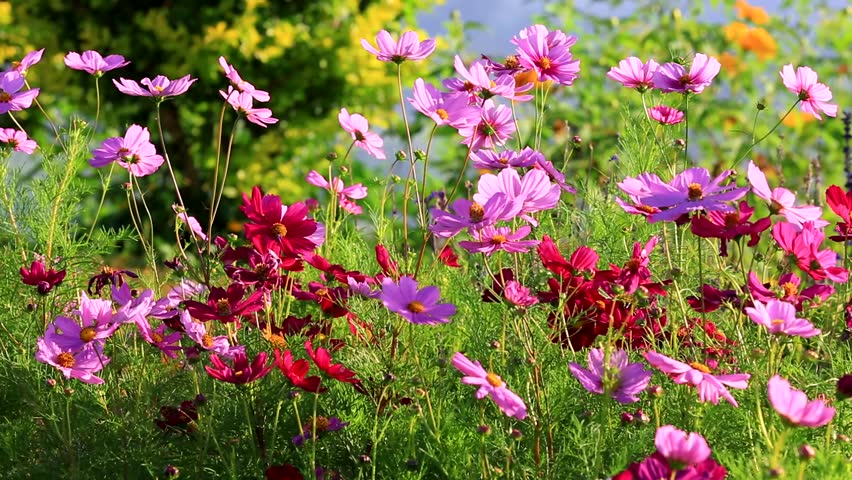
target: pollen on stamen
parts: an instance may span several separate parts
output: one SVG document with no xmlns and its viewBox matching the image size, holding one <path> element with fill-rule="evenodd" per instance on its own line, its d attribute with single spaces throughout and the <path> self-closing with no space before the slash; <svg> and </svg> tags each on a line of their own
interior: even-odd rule
<svg viewBox="0 0 852 480">
<path fill-rule="evenodd" d="M 272 225 L 271 230 L 273 234 L 274 235 L 280 237 L 285 237 L 287 234 L 287 228 L 282 224 L 280 223 L 276 223 Z"/>
<path fill-rule="evenodd" d="M 486 380 L 491 386 L 495 388 L 499 388 L 503 386 L 505 384 L 504 383 L 500 377 L 494 373 L 488 372 L 486 376 Z"/>
<path fill-rule="evenodd" d="M 505 235 L 497 234 L 493 236 L 492 235 L 491 242 L 492 244 L 499 245 L 503 244 L 507 242 L 507 239 Z"/>
<path fill-rule="evenodd" d="M 213 337 L 212 336 L 208 334 L 204 334 L 201 339 L 201 343 L 203 347 L 208 348 L 212 347 L 214 343 Z"/>
<path fill-rule="evenodd" d="M 445 109 L 441 108 L 435 111 L 435 112 L 441 119 L 445 121 L 449 119 L 449 115 L 447 111 Z"/>
<path fill-rule="evenodd" d="M 550 69 L 552 66 L 552 62 L 549 58 L 545 56 L 544 58 L 543 56 L 539 62 L 540 67 L 544 70 Z"/>
<path fill-rule="evenodd" d="M 796 285 L 791 282 L 786 282 L 780 286 L 783 290 L 785 297 L 789 297 L 794 296 L 798 293 L 798 289 Z"/>
<path fill-rule="evenodd" d="M 71 353 L 67 352 L 63 352 L 58 355 L 56 359 L 56 363 L 61 367 L 66 368 L 73 368 L 75 364 L 75 358 Z"/>
<path fill-rule="evenodd" d="M 407 309 L 413 313 L 421 313 L 425 311 L 425 307 L 421 302 L 414 300 L 415 301 L 411 301 L 407 306 Z"/>
<path fill-rule="evenodd" d="M 703 190 L 701 185 L 697 183 L 690 183 L 688 186 L 688 198 L 693 201 L 702 199 L 704 195 Z"/>
<path fill-rule="evenodd" d="M 6 103 L 10 102 L 12 97 L 11 96 L 10 94 L 6 92 L 2 92 L 1 94 L 0 92 L 0 102 L 5 103 Z"/>
<path fill-rule="evenodd" d="M 708 374 L 712 373 L 711 369 L 706 365 L 702 363 L 698 362 L 690 362 L 689 366 L 706 374 Z"/>
<path fill-rule="evenodd" d="M 484 206 L 475 202 L 470 205 L 469 210 L 469 215 L 472 222 L 477 222 L 481 221 L 484 217 L 485 211 Z"/>
<path fill-rule="evenodd" d="M 221 316 L 226 316 L 231 314 L 231 307 L 228 299 L 220 299 L 216 301 L 217 314 Z"/>
</svg>

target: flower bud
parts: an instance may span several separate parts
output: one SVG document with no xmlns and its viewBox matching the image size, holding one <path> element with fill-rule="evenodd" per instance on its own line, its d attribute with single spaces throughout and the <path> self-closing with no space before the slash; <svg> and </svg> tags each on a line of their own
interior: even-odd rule
<svg viewBox="0 0 852 480">
<path fill-rule="evenodd" d="M 803 444 L 803 445 L 799 447 L 798 452 L 800 460 L 804 461 L 808 461 L 812 459 L 816 456 L 816 450 L 811 445 L 807 444 Z"/>
<path fill-rule="evenodd" d="M 164 468 L 163 473 L 166 478 L 170 479 L 174 479 L 178 478 L 180 474 L 180 470 L 176 467 L 170 464 Z"/>
<path fill-rule="evenodd" d="M 633 423 L 635 419 L 634 415 L 629 412 L 623 412 L 620 417 L 622 423 L 625 424 L 631 424 Z"/>
<path fill-rule="evenodd" d="M 510 432 L 510 436 L 515 439 L 519 439 L 523 438 L 523 433 L 518 429 L 513 428 Z"/>
<path fill-rule="evenodd" d="M 650 396 L 657 398 L 661 397 L 663 394 L 663 388 L 659 385 L 650 385 L 646 390 Z"/>
<path fill-rule="evenodd" d="M 477 429 L 478 433 L 479 433 L 483 435 L 490 435 L 491 433 L 491 427 L 483 424 L 484 425 L 480 425 Z"/>
<path fill-rule="evenodd" d="M 396 162 L 397 161 L 403 161 L 407 159 L 407 156 L 405 152 L 401 150 L 400 150 L 395 153 Z"/>
<path fill-rule="evenodd" d="M 838 379 L 836 387 L 837 395 L 838 400 L 844 400 L 852 397 L 852 374 L 845 374 Z"/>
<path fill-rule="evenodd" d="M 647 413 L 645 413 L 641 408 L 636 411 L 634 415 L 637 420 L 644 424 L 648 424 L 651 420 Z"/>
<path fill-rule="evenodd" d="M 326 156 L 326 160 L 330 161 L 328 162 L 332 162 L 334 161 L 338 158 L 338 154 L 335 152 L 329 152 Z"/>
</svg>

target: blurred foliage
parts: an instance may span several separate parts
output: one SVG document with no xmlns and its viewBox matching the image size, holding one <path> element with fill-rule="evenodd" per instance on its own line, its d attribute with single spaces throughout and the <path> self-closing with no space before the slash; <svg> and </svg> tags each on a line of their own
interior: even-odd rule
<svg viewBox="0 0 852 480">
<path fill-rule="evenodd" d="M 46 48 L 44 60 L 29 71 L 28 83 L 41 89 L 40 101 L 55 118 L 63 119 L 82 114 L 94 118 L 95 92 L 93 77 L 65 68 L 62 57 L 69 51 L 97 50 L 103 54 L 120 53 L 132 62 L 128 67 L 108 73 L 100 82 L 101 116 L 93 147 L 109 136 L 121 135 L 131 122 L 148 126 L 157 141 L 154 108 L 149 101 L 120 94 L 111 83 L 112 78 L 140 79 L 161 74 L 174 78 L 189 74 L 200 79 L 186 94 L 162 105 L 162 119 L 169 153 L 183 185 L 184 198 L 192 212 L 201 213 L 208 206 L 222 100 L 217 91 L 228 86 L 216 59 L 221 55 L 239 70 L 243 78 L 272 95 L 267 105 L 281 122 L 267 130 L 240 123 L 236 135 L 226 197 L 235 198 L 258 182 L 288 200 L 301 199 L 315 192 L 302 180 L 311 168 L 323 169 L 327 151 L 337 148 L 342 153 L 348 145 L 335 117 L 342 106 L 363 114 L 376 126 L 386 125 L 395 114 L 392 105 L 398 102 L 395 75 L 362 48 L 359 41 L 363 37 L 374 43 L 376 33 L 383 28 L 392 31 L 413 27 L 414 11 L 434 3 L 421 0 L 224 0 L 216 2 L 179 0 L 147 0 L 142 2 L 31 0 L 0 3 L 0 64 L 18 60 L 31 50 Z M 150 185 L 153 208 L 169 218 L 175 192 L 164 168 Z M 21 115 L 28 132 L 46 134 L 42 118 L 36 108 Z M 226 143 L 235 114 L 229 110 L 225 117 L 223 137 Z M 119 225 L 126 223 L 119 213 L 105 224 Z M 220 212 L 219 220 L 235 217 L 232 211 Z M 123 195 L 111 196 L 118 206 L 123 204 Z M 233 210 L 239 202 L 222 202 Z"/>
</svg>

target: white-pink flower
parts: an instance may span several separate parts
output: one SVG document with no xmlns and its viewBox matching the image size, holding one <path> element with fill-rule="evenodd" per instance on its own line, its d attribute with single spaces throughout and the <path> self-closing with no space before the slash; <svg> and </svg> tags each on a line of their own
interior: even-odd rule
<svg viewBox="0 0 852 480">
<path fill-rule="evenodd" d="M 817 206 L 795 206 L 796 195 L 788 189 L 778 187 L 770 190 L 765 174 L 750 160 L 748 168 L 748 179 L 754 193 L 759 197 L 769 202 L 771 211 L 783 215 L 787 221 L 801 229 L 805 222 L 812 221 L 815 227 L 824 227 L 830 223 L 821 219 L 822 209 Z"/>
<path fill-rule="evenodd" d="M 746 308 L 745 311 L 754 322 L 765 327 L 773 334 L 781 334 L 806 338 L 812 337 L 820 334 L 821 330 L 817 328 L 806 319 L 796 317 L 796 310 L 793 304 L 778 300 L 772 299 L 765 304 L 757 299 L 753 301 L 754 306 Z"/>
<path fill-rule="evenodd" d="M 792 92 L 797 94 L 801 102 L 800 107 L 803 112 L 808 113 L 821 120 L 820 111 L 831 117 L 835 117 L 838 109 L 837 105 L 828 103 L 832 97 L 832 93 L 827 85 L 817 82 L 818 77 L 815 71 L 806 66 L 798 67 L 794 72 L 792 64 L 788 64 L 783 67 L 780 73 L 784 85 Z"/>
<path fill-rule="evenodd" d="M 341 208 L 350 213 L 356 215 L 362 213 L 363 209 L 352 200 L 364 199 L 368 193 L 367 188 L 359 183 L 346 187 L 343 182 L 339 177 L 334 177 L 330 182 L 323 176 L 313 169 L 307 176 L 306 181 L 310 184 L 328 190 L 331 195 L 337 195 Z"/>
<path fill-rule="evenodd" d="M 359 114 L 349 114 L 346 108 L 341 108 L 338 118 L 341 127 L 352 136 L 355 145 L 363 149 L 376 158 L 382 160 L 386 158 L 383 148 L 383 139 L 377 134 L 373 132 L 369 132 L 369 124 L 365 117 Z"/>
</svg>

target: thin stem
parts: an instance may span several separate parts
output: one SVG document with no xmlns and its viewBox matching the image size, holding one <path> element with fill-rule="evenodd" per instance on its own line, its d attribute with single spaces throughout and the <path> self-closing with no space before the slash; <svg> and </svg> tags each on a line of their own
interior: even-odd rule
<svg viewBox="0 0 852 480">
<path fill-rule="evenodd" d="M 88 239 L 91 239 L 94 230 L 97 224 L 100 212 L 101 212 L 110 183 L 111 179 L 115 166 L 116 162 L 112 162 L 106 179 L 102 184 L 102 194 L 91 226 L 87 236 Z"/>
<path fill-rule="evenodd" d="M 410 196 L 410 183 L 412 176 L 416 176 L 414 163 L 415 161 L 409 123 L 405 106 L 402 84 L 401 69 L 401 63 L 397 63 L 397 83 L 401 110 L 405 127 L 407 142 L 408 142 L 409 164 L 409 171 L 406 180 L 404 189 L 402 214 L 403 226 L 403 256 L 407 258 L 408 252 L 408 203 Z M 423 217 L 421 199 L 417 199 L 421 222 Z"/>
<path fill-rule="evenodd" d="M 211 206 L 216 203 L 220 163 L 221 159 L 222 136 L 224 125 L 224 117 L 228 103 L 224 103 L 220 112 L 220 117 L 218 127 L 216 150 L 216 161 L 214 167 L 214 176 L 213 189 L 211 195 Z M 208 255 L 211 252 L 213 219 L 211 214 L 209 219 L 207 232 L 208 240 L 207 244 L 208 250 Z"/>
<path fill-rule="evenodd" d="M 436 124 L 431 131 L 428 139 L 427 144 L 424 161 L 423 172 L 422 184 L 421 188 L 422 196 L 426 197 L 425 196 L 428 171 L 429 154 L 434 136 L 437 129 L 438 125 Z M 425 219 L 425 213 L 421 213 L 421 228 L 425 230 L 427 226 Z M 422 211 L 423 206 L 421 206 Z"/>
<path fill-rule="evenodd" d="M 775 131 L 789 115 L 793 110 L 800 102 L 801 100 L 797 99 L 797 100 L 778 121 L 768 132 L 752 143 L 740 157 L 736 163 L 739 164 L 743 160 L 744 160 L 754 147 L 759 144 Z M 732 165 L 731 168 L 735 166 L 736 165 Z"/>
<path fill-rule="evenodd" d="M 684 109 L 684 123 L 685 127 L 684 142 L 684 169 L 689 169 L 689 157 L 688 153 L 689 141 L 689 101 L 690 95 L 687 91 L 684 95 L 685 106 Z"/>
</svg>

